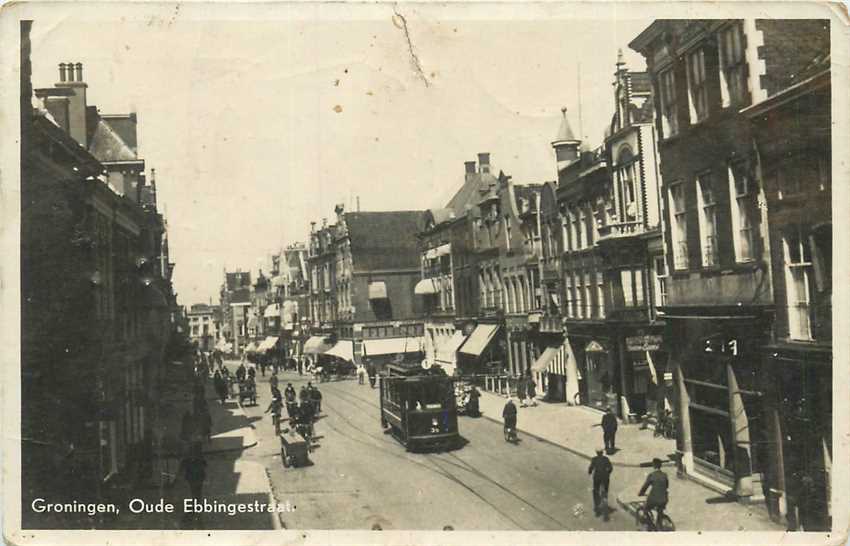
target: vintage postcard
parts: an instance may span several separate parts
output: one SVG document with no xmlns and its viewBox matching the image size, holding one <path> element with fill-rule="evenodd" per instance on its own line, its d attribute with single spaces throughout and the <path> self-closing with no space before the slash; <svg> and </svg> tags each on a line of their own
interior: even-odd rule
<svg viewBox="0 0 850 546">
<path fill-rule="evenodd" d="M 2 7 L 2 209 L 4 540 L 11 544 L 699 544 L 736 543 L 841 544 L 850 525 L 847 344 L 846 279 L 848 176 L 848 17 L 845 4 L 821 2 L 563 2 L 225 3 L 199 2 L 19 2 Z"/>
</svg>

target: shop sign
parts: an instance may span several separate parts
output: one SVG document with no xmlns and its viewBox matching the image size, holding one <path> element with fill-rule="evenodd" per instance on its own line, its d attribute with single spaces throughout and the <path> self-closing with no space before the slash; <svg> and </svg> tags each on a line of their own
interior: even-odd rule
<svg viewBox="0 0 850 546">
<path fill-rule="evenodd" d="M 655 351 L 660 350 L 662 342 L 662 336 L 658 335 L 645 335 L 641 336 L 630 336 L 625 338 L 626 347 L 627 351 Z"/>
</svg>

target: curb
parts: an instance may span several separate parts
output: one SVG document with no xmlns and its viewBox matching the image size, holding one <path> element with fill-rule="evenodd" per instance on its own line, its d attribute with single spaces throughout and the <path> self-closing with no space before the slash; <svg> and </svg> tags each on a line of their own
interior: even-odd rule
<svg viewBox="0 0 850 546">
<path fill-rule="evenodd" d="M 589 461 L 594 457 L 588 454 L 566 446 L 523 429 L 520 427 L 516 427 L 519 431 L 531 437 L 568 452 Z M 640 464 L 620 462 L 611 461 L 612 465 L 627 468 L 643 468 Z M 482 417 L 496 423 L 503 424 L 503 421 L 500 420 L 482 413 Z"/>
</svg>

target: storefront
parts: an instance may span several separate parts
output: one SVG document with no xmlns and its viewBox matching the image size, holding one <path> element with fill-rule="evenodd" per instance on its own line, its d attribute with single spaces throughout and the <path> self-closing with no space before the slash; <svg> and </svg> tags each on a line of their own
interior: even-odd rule
<svg viewBox="0 0 850 546">
<path fill-rule="evenodd" d="M 673 385 L 673 374 L 667 368 L 668 358 L 666 352 L 662 351 L 662 335 L 653 333 L 649 334 L 642 329 L 630 330 L 622 337 L 620 350 L 622 375 L 623 413 L 641 418 L 648 415 L 655 418 L 673 408 L 669 398 Z"/>
<path fill-rule="evenodd" d="M 787 516 L 790 527 L 810 531 L 825 531 L 831 527 L 831 473 L 833 448 L 832 437 L 832 398 L 826 394 L 832 390 L 832 352 L 821 348 L 803 348 L 789 344 L 767 345 L 766 365 L 774 372 L 769 375 L 773 383 L 769 411 L 769 435 L 775 445 L 772 469 L 775 478 L 771 484 L 771 511 Z"/>
<path fill-rule="evenodd" d="M 762 475 L 767 469 L 770 447 L 767 443 L 764 413 L 765 380 L 758 350 L 758 342 L 763 339 L 760 330 L 762 323 L 756 315 L 742 315 L 734 317 L 668 318 L 672 323 L 669 339 L 681 341 L 670 345 L 676 378 L 676 386 L 682 434 L 677 440 L 677 447 L 685 453 L 685 466 L 688 473 L 706 477 L 729 488 L 738 498 L 762 498 Z"/>
<path fill-rule="evenodd" d="M 552 402 L 566 402 L 571 405 L 575 404 L 579 389 L 578 372 L 575 358 L 572 352 L 570 344 L 560 335 L 541 336 L 541 341 L 544 348 L 532 366 L 531 370 L 547 401 Z"/>
<path fill-rule="evenodd" d="M 367 362 L 381 369 L 388 364 L 421 364 L 423 357 L 423 340 L 419 337 L 401 337 L 395 338 L 363 339 L 361 349 L 362 362 Z"/>
</svg>

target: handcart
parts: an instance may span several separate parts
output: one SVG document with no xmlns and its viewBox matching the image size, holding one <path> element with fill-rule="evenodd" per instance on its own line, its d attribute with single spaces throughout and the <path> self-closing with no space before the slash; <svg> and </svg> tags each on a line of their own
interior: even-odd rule
<svg viewBox="0 0 850 546">
<path fill-rule="evenodd" d="M 285 468 L 307 466 L 310 462 L 308 454 L 308 442 L 304 440 L 291 429 L 288 429 L 280 435 L 281 449 L 281 457 L 283 465 Z"/>
<path fill-rule="evenodd" d="M 256 387 L 255 385 L 251 385 L 246 381 L 242 381 L 244 382 L 239 383 L 239 403 L 242 404 L 246 401 L 250 402 L 250 405 L 257 405 Z"/>
</svg>

